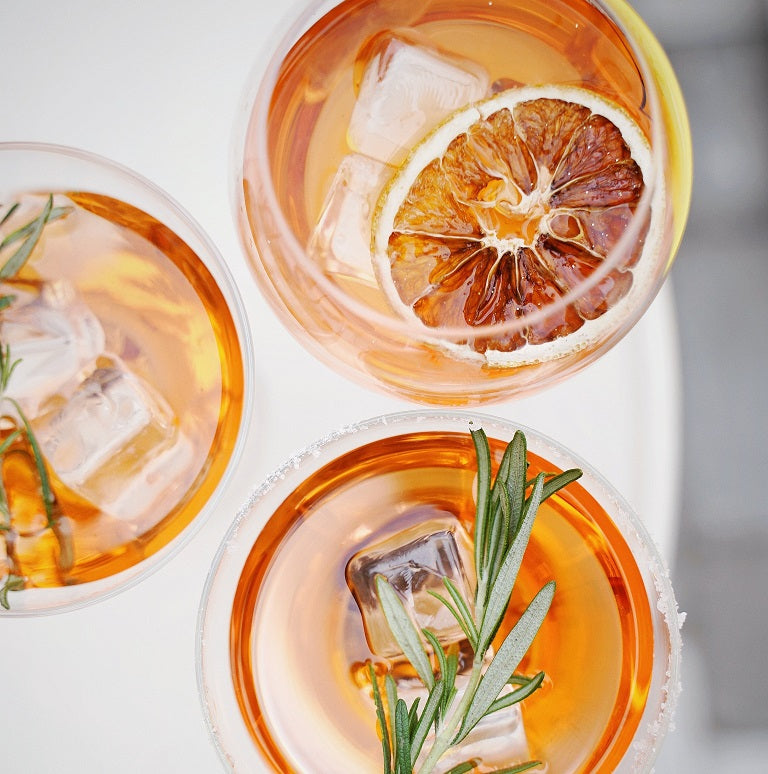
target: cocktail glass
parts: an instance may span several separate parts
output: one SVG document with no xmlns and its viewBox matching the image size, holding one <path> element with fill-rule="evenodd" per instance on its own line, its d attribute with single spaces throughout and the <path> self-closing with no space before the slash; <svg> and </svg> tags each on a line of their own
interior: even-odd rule
<svg viewBox="0 0 768 774">
<path fill-rule="evenodd" d="M 691 186 L 691 145 L 684 102 L 667 58 L 649 30 L 625 0 L 423 0 L 395 2 L 325 0 L 304 6 L 256 74 L 243 119 L 236 163 L 235 203 L 241 239 L 260 289 L 284 324 L 318 358 L 353 379 L 420 402 L 458 405 L 506 399 L 535 391 L 583 368 L 620 340 L 648 308 L 670 269 L 687 218 Z M 613 187 L 592 209 L 594 186 L 584 162 L 595 150 L 615 161 L 608 138 L 581 136 L 565 154 L 576 166 L 567 175 L 551 151 L 563 122 L 543 111 L 539 127 L 525 135 L 525 172 L 511 172 L 486 144 L 469 191 L 450 187 L 443 171 L 428 179 L 437 203 L 428 205 L 416 172 L 450 147 L 450 138 L 477 131 L 466 118 L 469 104 L 500 106 L 526 96 L 532 102 L 543 95 L 587 104 L 596 115 L 607 105 L 642 169 L 643 184 Z M 580 193 L 552 193 L 566 179 L 579 181 Z M 397 208 L 409 197 L 418 203 L 417 214 Z M 622 162 L 607 175 L 619 179 L 626 170 Z M 522 124 L 512 108 L 519 137 Z"/>
<path fill-rule="evenodd" d="M 381 555 L 383 547 L 433 534 L 473 532 L 475 458 L 469 430 L 482 427 L 491 441 L 494 465 L 518 428 L 526 434 L 531 475 L 579 467 L 585 474 L 540 507 L 510 606 L 513 619 L 546 581 L 556 580 L 555 600 L 520 670 L 548 674 L 546 687 L 524 702 L 515 729 L 491 740 L 496 765 L 521 763 L 518 754 L 541 760 L 550 772 L 649 772 L 672 719 L 679 689 L 680 621 L 665 565 L 644 527 L 621 496 L 589 464 L 553 440 L 504 420 L 480 414 L 432 411 L 391 414 L 347 427 L 297 453 L 255 490 L 234 521 L 217 554 L 205 588 L 198 626 L 198 680 L 209 729 L 225 766 L 232 771 L 383 771 L 367 663 L 374 663 L 379 672 L 403 673 L 402 663 L 370 645 L 349 582 L 353 557 Z M 431 559 L 415 561 L 410 555 L 388 564 L 409 579 L 415 597 Z M 435 548 L 441 568 L 450 552 Z M 505 753 L 505 739 L 517 747 Z M 488 747 L 472 751 L 482 758 Z"/>
<path fill-rule="evenodd" d="M 8 362 L 19 360 L 3 396 L 2 442 L 2 479 L 5 504 L 0 535 L 0 586 L 4 587 L 2 615 L 23 616 L 68 610 L 114 594 L 147 576 L 189 540 L 211 510 L 241 453 L 251 408 L 252 347 L 243 307 L 231 276 L 216 247 L 186 211 L 155 185 L 118 164 L 80 150 L 45 144 L 7 143 L 0 145 L 0 195 L 3 238 L 42 214 L 52 193 L 52 214 L 26 263 L 17 273 L 4 268 L 0 294 L 8 303 L 0 312 L 0 337 Z M 24 241 L 10 239 L 0 254 L 3 265 Z"/>
</svg>

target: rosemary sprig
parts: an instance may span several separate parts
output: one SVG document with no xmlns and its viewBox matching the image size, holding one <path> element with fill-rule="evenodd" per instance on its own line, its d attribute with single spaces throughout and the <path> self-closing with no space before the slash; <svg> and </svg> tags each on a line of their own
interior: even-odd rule
<svg viewBox="0 0 768 774">
<path fill-rule="evenodd" d="M 0 269 L 0 281 L 16 276 L 27 261 L 38 242 L 46 225 L 50 222 L 65 216 L 71 211 L 71 207 L 53 207 L 53 195 L 49 195 L 45 205 L 39 215 L 28 223 L 5 236 L 0 243 L 0 251 L 20 240 L 24 240 L 21 245 L 5 262 Z M 18 207 L 18 202 L 10 207 L 0 222 L 1 227 Z"/>
<path fill-rule="evenodd" d="M 12 357 L 9 345 L 0 343 L 0 403 L 8 403 L 13 408 L 12 412 L 2 414 L 2 420 L 15 427 L 0 444 L 0 461 L 20 436 L 26 439 L 37 474 L 46 521 L 46 527 L 51 529 L 57 541 L 59 550 L 56 560 L 60 572 L 68 572 L 74 564 L 74 550 L 69 520 L 60 513 L 40 447 L 29 421 L 18 402 L 6 394 L 12 374 L 21 361 Z M 40 214 L 29 222 L 5 236 L 0 243 L 0 253 L 10 246 L 22 242 L 0 266 L 0 281 L 12 279 L 25 265 L 39 241 L 47 224 L 68 214 L 72 207 L 53 207 L 53 198 L 50 194 Z M 5 487 L 0 476 L 0 533 L 5 541 L 7 562 L 9 570 L 0 589 L 0 606 L 9 610 L 8 593 L 25 588 L 26 580 L 18 565 L 15 549 L 15 533 Z M 10 306 L 16 298 L 13 294 L 0 295 L 0 311 Z M 20 205 L 12 204 L 0 220 L 0 226 L 6 223 Z"/>
<path fill-rule="evenodd" d="M 434 740 L 417 773 L 430 774 L 445 753 L 463 740 L 484 717 L 524 700 L 540 688 L 545 676 L 542 671 L 530 678 L 515 672 L 545 619 L 556 589 L 552 580 L 541 588 L 491 658 L 491 648 L 507 609 L 539 506 L 546 499 L 582 475 L 577 468 L 556 474 L 539 473 L 535 478 L 528 480 L 527 444 L 524 434 L 518 430 L 505 450 L 496 477 L 492 478 L 490 446 L 484 430 L 471 430 L 478 466 L 476 512 L 474 534 L 474 559 L 477 582 L 473 610 L 450 579 L 444 578 L 447 595 L 430 592 L 453 614 L 473 650 L 473 661 L 466 688 L 456 703 L 458 661 L 455 653 L 448 654 L 429 630 L 419 632 L 400 599 L 384 576 L 376 576 L 376 592 L 391 633 L 429 692 L 422 710 L 417 698 L 409 709 L 405 701 L 397 697 L 397 687 L 390 674 L 385 677 L 387 712 L 372 665 L 370 671 L 382 748 L 385 774 L 412 774 L 431 727 L 435 729 Z M 515 774 L 542 765 L 536 760 L 497 770 L 496 774 Z M 481 761 L 472 759 L 453 767 L 447 774 L 462 774 L 474 770 Z M 434 654 L 437 664 L 437 678 L 431 664 L 428 649 Z M 502 693 L 508 685 L 512 690 Z"/>
<path fill-rule="evenodd" d="M 10 605 L 8 599 L 8 593 L 11 591 L 15 591 L 22 590 L 26 584 L 25 578 L 14 573 L 9 573 L 0 589 L 0 604 L 5 610 L 10 609 Z"/>
</svg>

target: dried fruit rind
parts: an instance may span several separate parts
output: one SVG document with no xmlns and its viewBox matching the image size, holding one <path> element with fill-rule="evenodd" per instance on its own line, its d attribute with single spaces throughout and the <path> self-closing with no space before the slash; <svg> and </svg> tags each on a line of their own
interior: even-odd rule
<svg viewBox="0 0 768 774">
<path fill-rule="evenodd" d="M 620 314 L 646 293 L 654 275 L 662 228 L 660 181 L 654 181 L 650 147 L 640 128 L 621 108 L 586 90 L 574 87 L 548 86 L 511 89 L 457 111 L 416 146 L 382 192 L 375 211 L 372 244 L 374 269 L 388 300 L 399 313 L 423 326 L 426 340 L 437 340 L 441 328 L 471 328 L 450 347 L 463 356 L 485 359 L 490 364 L 512 366 L 552 359 L 589 346 L 611 330 Z M 637 234 L 620 265 L 601 268 L 631 223 L 642 216 L 642 222 L 633 224 Z M 650 209 L 639 207 L 644 192 L 653 181 L 654 198 Z M 583 283 L 600 268 L 604 275 L 583 291 Z M 560 303 L 566 295 L 573 303 Z"/>
</svg>

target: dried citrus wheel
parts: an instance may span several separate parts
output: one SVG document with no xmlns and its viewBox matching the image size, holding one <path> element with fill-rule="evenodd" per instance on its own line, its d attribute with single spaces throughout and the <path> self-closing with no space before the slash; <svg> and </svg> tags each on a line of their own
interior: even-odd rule
<svg viewBox="0 0 768 774">
<path fill-rule="evenodd" d="M 551 359 L 588 346 L 613 326 L 617 313 L 645 290 L 654 262 L 645 256 L 658 250 L 661 229 L 658 207 L 651 207 L 631 251 L 620 266 L 614 266 L 572 303 L 556 304 L 602 265 L 633 218 L 650 173 L 650 148 L 641 130 L 623 110 L 591 92 L 571 87 L 529 87 L 506 90 L 482 102 L 460 109 L 419 143 L 383 190 L 374 213 L 372 245 L 374 269 L 390 303 L 407 317 L 414 317 L 432 332 L 441 327 L 493 325 L 523 319 L 510 333 L 469 335 L 458 343 L 463 353 L 504 366 Z M 533 312 L 550 309 L 529 323 L 525 319 Z"/>
</svg>

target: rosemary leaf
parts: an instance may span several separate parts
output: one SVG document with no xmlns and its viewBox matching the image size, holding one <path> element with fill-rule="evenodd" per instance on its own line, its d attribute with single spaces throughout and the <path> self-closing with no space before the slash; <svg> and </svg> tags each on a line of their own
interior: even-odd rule
<svg viewBox="0 0 768 774">
<path fill-rule="evenodd" d="M 522 522 L 513 542 L 508 551 L 495 578 L 488 602 L 484 610 L 478 639 L 478 651 L 484 654 L 489 646 L 505 613 L 528 542 L 540 500 L 543 484 L 543 474 L 539 474 Z"/>
<path fill-rule="evenodd" d="M 472 759 L 456 766 L 451 768 L 446 774 L 465 774 L 473 770 L 479 765 L 481 761 L 477 759 Z"/>
<path fill-rule="evenodd" d="M 20 359 L 12 360 L 10 349 L 10 345 L 6 344 L 4 348 L 1 344 L 0 347 L 0 393 L 5 393 L 14 370 L 21 361 Z"/>
<path fill-rule="evenodd" d="M 5 485 L 0 475 L 0 514 L 2 517 L 0 524 L 0 530 L 6 532 L 11 529 L 11 514 Z M 0 460 L 11 445 L 20 435 L 21 431 L 17 429 L 8 436 L 0 445 Z M 6 544 L 6 554 L 8 549 Z"/>
<path fill-rule="evenodd" d="M 554 594 L 555 584 L 550 581 L 539 591 L 505 639 L 482 677 L 457 734 L 453 741 L 453 745 L 459 743 L 485 715 L 513 674 L 520 661 L 529 648 L 545 617 L 549 608 Z"/>
<path fill-rule="evenodd" d="M 511 685 L 517 685 L 522 686 L 528 684 L 532 678 L 529 678 L 528 676 L 520 674 L 513 674 L 508 683 Z"/>
<path fill-rule="evenodd" d="M 476 512 L 474 534 L 474 551 L 475 565 L 479 584 L 484 571 L 483 553 L 486 538 L 485 532 L 490 495 L 491 470 L 490 449 L 487 437 L 484 431 L 482 428 L 470 431 L 475 449 L 477 461 L 477 489 Z"/>
<path fill-rule="evenodd" d="M 491 526 L 488 531 L 492 534 L 488 539 L 484 556 L 484 560 L 486 567 L 486 572 L 489 576 L 489 583 L 492 583 L 493 567 L 498 562 L 498 558 L 505 553 L 507 544 L 506 531 L 501 524 L 506 518 L 504 511 L 504 501 L 509 499 L 509 493 L 505 484 L 510 472 L 510 468 L 513 462 L 512 457 L 512 447 L 511 442 L 505 449 L 495 478 L 491 487 L 490 505 L 488 521 Z"/>
<path fill-rule="evenodd" d="M 34 249 L 50 216 L 53 205 L 53 197 L 49 196 L 45 206 L 40 215 L 31 223 L 28 235 L 22 244 L 0 268 L 0 281 L 15 276 L 26 262 Z M 16 239 L 15 232 L 4 239 L 0 247 L 4 247 L 11 241 Z"/>
<path fill-rule="evenodd" d="M 542 502 L 554 494 L 568 484 L 576 480 L 582 476 L 582 471 L 579 469 L 569 469 L 547 480 L 544 485 L 542 496 Z"/>
<path fill-rule="evenodd" d="M 0 226 L 2 226 L 13 214 L 20 206 L 19 202 L 17 202 L 10 206 L 8 210 L 5 214 L 0 221 Z"/>
<path fill-rule="evenodd" d="M 488 565 L 487 575 L 490 585 L 494 583 L 504 556 L 508 550 L 511 515 L 511 504 L 506 485 L 502 482 L 499 488 L 496 511 L 491 532 L 492 536 L 489 545 L 487 561 Z"/>
<path fill-rule="evenodd" d="M 434 634 L 427 629 L 422 629 L 422 633 L 429 643 L 432 648 L 438 663 L 439 671 L 441 678 L 444 680 L 447 674 L 448 666 L 446 653 Z"/>
<path fill-rule="evenodd" d="M 423 683 L 431 690 L 434 683 L 434 677 L 430 662 L 416 628 L 397 594 L 384 576 L 380 575 L 376 577 L 376 589 L 383 612 L 393 636 L 400 647 L 403 653 L 413 666 Z"/>
<path fill-rule="evenodd" d="M 32 221 L 10 233 L 0 241 L 0 250 L 5 248 L 18 241 L 30 235 L 35 231 L 38 218 Z M 46 221 L 46 225 L 69 214 L 75 208 L 68 206 L 63 207 L 53 207 Z M 10 213 L 8 213 L 0 223 L 0 227 L 4 223 Z"/>
<path fill-rule="evenodd" d="M 397 693 L 397 688 L 394 680 L 389 672 L 385 677 L 385 686 L 387 701 L 387 707 L 391 725 L 391 736 L 393 748 L 393 753 L 396 746 L 396 740 L 394 734 L 394 726 L 395 710 L 398 698 Z"/>
<path fill-rule="evenodd" d="M 395 719 L 394 724 L 395 728 L 396 750 L 395 771 L 399 774 L 411 774 L 412 770 L 410 747 L 410 730 L 408 712 L 406 704 L 403 699 L 398 699 L 395 708 Z"/>
<path fill-rule="evenodd" d="M 0 476 L 0 516 L 2 516 L 2 520 L 0 520 L 0 532 L 8 532 L 12 529 L 10 508 L 8 502 L 5 486 Z M 7 544 L 6 546 L 6 554 L 7 552 Z"/>
<path fill-rule="evenodd" d="M 376 709 L 377 719 L 381 735 L 381 740 L 383 756 L 384 774 L 392 774 L 391 759 L 391 749 L 389 732 L 376 674 L 373 665 L 369 663 L 369 672 L 373 690 L 373 696 Z"/>
<path fill-rule="evenodd" d="M 510 469 L 506 480 L 507 488 L 510 498 L 511 513 L 510 520 L 510 539 L 517 531 L 521 522 L 526 488 L 525 484 L 527 468 L 527 444 L 525 436 L 521 431 L 517 431 L 509 445 L 510 459 Z"/>
<path fill-rule="evenodd" d="M 523 686 L 495 700 L 491 705 L 486 714 L 487 715 L 520 702 L 531 695 L 539 689 L 545 677 L 544 671 L 538 673 Z"/>
<path fill-rule="evenodd" d="M 433 633 L 423 628 L 423 634 L 432 647 L 438 662 L 440 677 L 441 693 L 438 711 L 434 717 L 436 728 L 440 719 L 444 717 L 455 693 L 455 680 L 458 669 L 458 657 L 455 652 L 448 656 Z"/>
<path fill-rule="evenodd" d="M 542 762 L 537 760 L 533 760 L 514 766 L 495 770 L 490 774 L 520 774 L 531 769 L 542 765 Z"/>
<path fill-rule="evenodd" d="M 7 610 L 10 608 L 8 600 L 8 593 L 11 591 L 15 591 L 22 590 L 25 585 L 25 579 L 10 572 L 6 577 L 5 581 L 2 587 L 0 587 L 0 606 Z"/>
<path fill-rule="evenodd" d="M 53 527 L 55 520 L 53 509 L 54 496 L 53 495 L 47 470 L 39 445 L 29 422 L 26 417 L 19 404 L 15 399 L 9 398 L 8 399 L 16 410 L 23 424 L 33 456 L 37 470 L 41 489 L 41 494 L 46 515 L 48 527 Z"/>
<path fill-rule="evenodd" d="M 471 610 L 453 581 L 449 577 L 444 577 L 443 581 L 449 593 L 457 608 L 461 613 L 469 628 L 472 636 L 467 638 L 474 649 L 476 646 L 478 634 Z"/>
<path fill-rule="evenodd" d="M 0 444 L 0 455 L 4 454 L 12 444 L 21 434 L 21 430 L 17 429 L 3 440 Z"/>
<path fill-rule="evenodd" d="M 474 623 L 471 619 L 466 619 L 460 611 L 455 607 L 442 595 L 432 590 L 428 590 L 428 593 L 443 604 L 449 611 L 456 620 L 463 632 L 474 649 L 477 639 L 477 632 Z"/>
<path fill-rule="evenodd" d="M 419 717 L 418 711 L 421 698 L 420 697 L 416 697 L 408 709 L 409 725 L 409 734 L 412 739 Z"/>
<path fill-rule="evenodd" d="M 439 713 L 442 698 L 444 690 L 444 682 L 442 678 L 436 682 L 430 692 L 423 711 L 414 730 L 412 731 L 410 745 L 410 765 L 412 769 L 420 753 L 427 736 L 430 728 L 437 718 Z"/>
<path fill-rule="evenodd" d="M 455 682 L 458 671 L 458 652 L 452 652 L 446 659 L 447 665 L 443 701 L 441 707 L 441 712 L 444 717 L 457 693 Z"/>
</svg>

